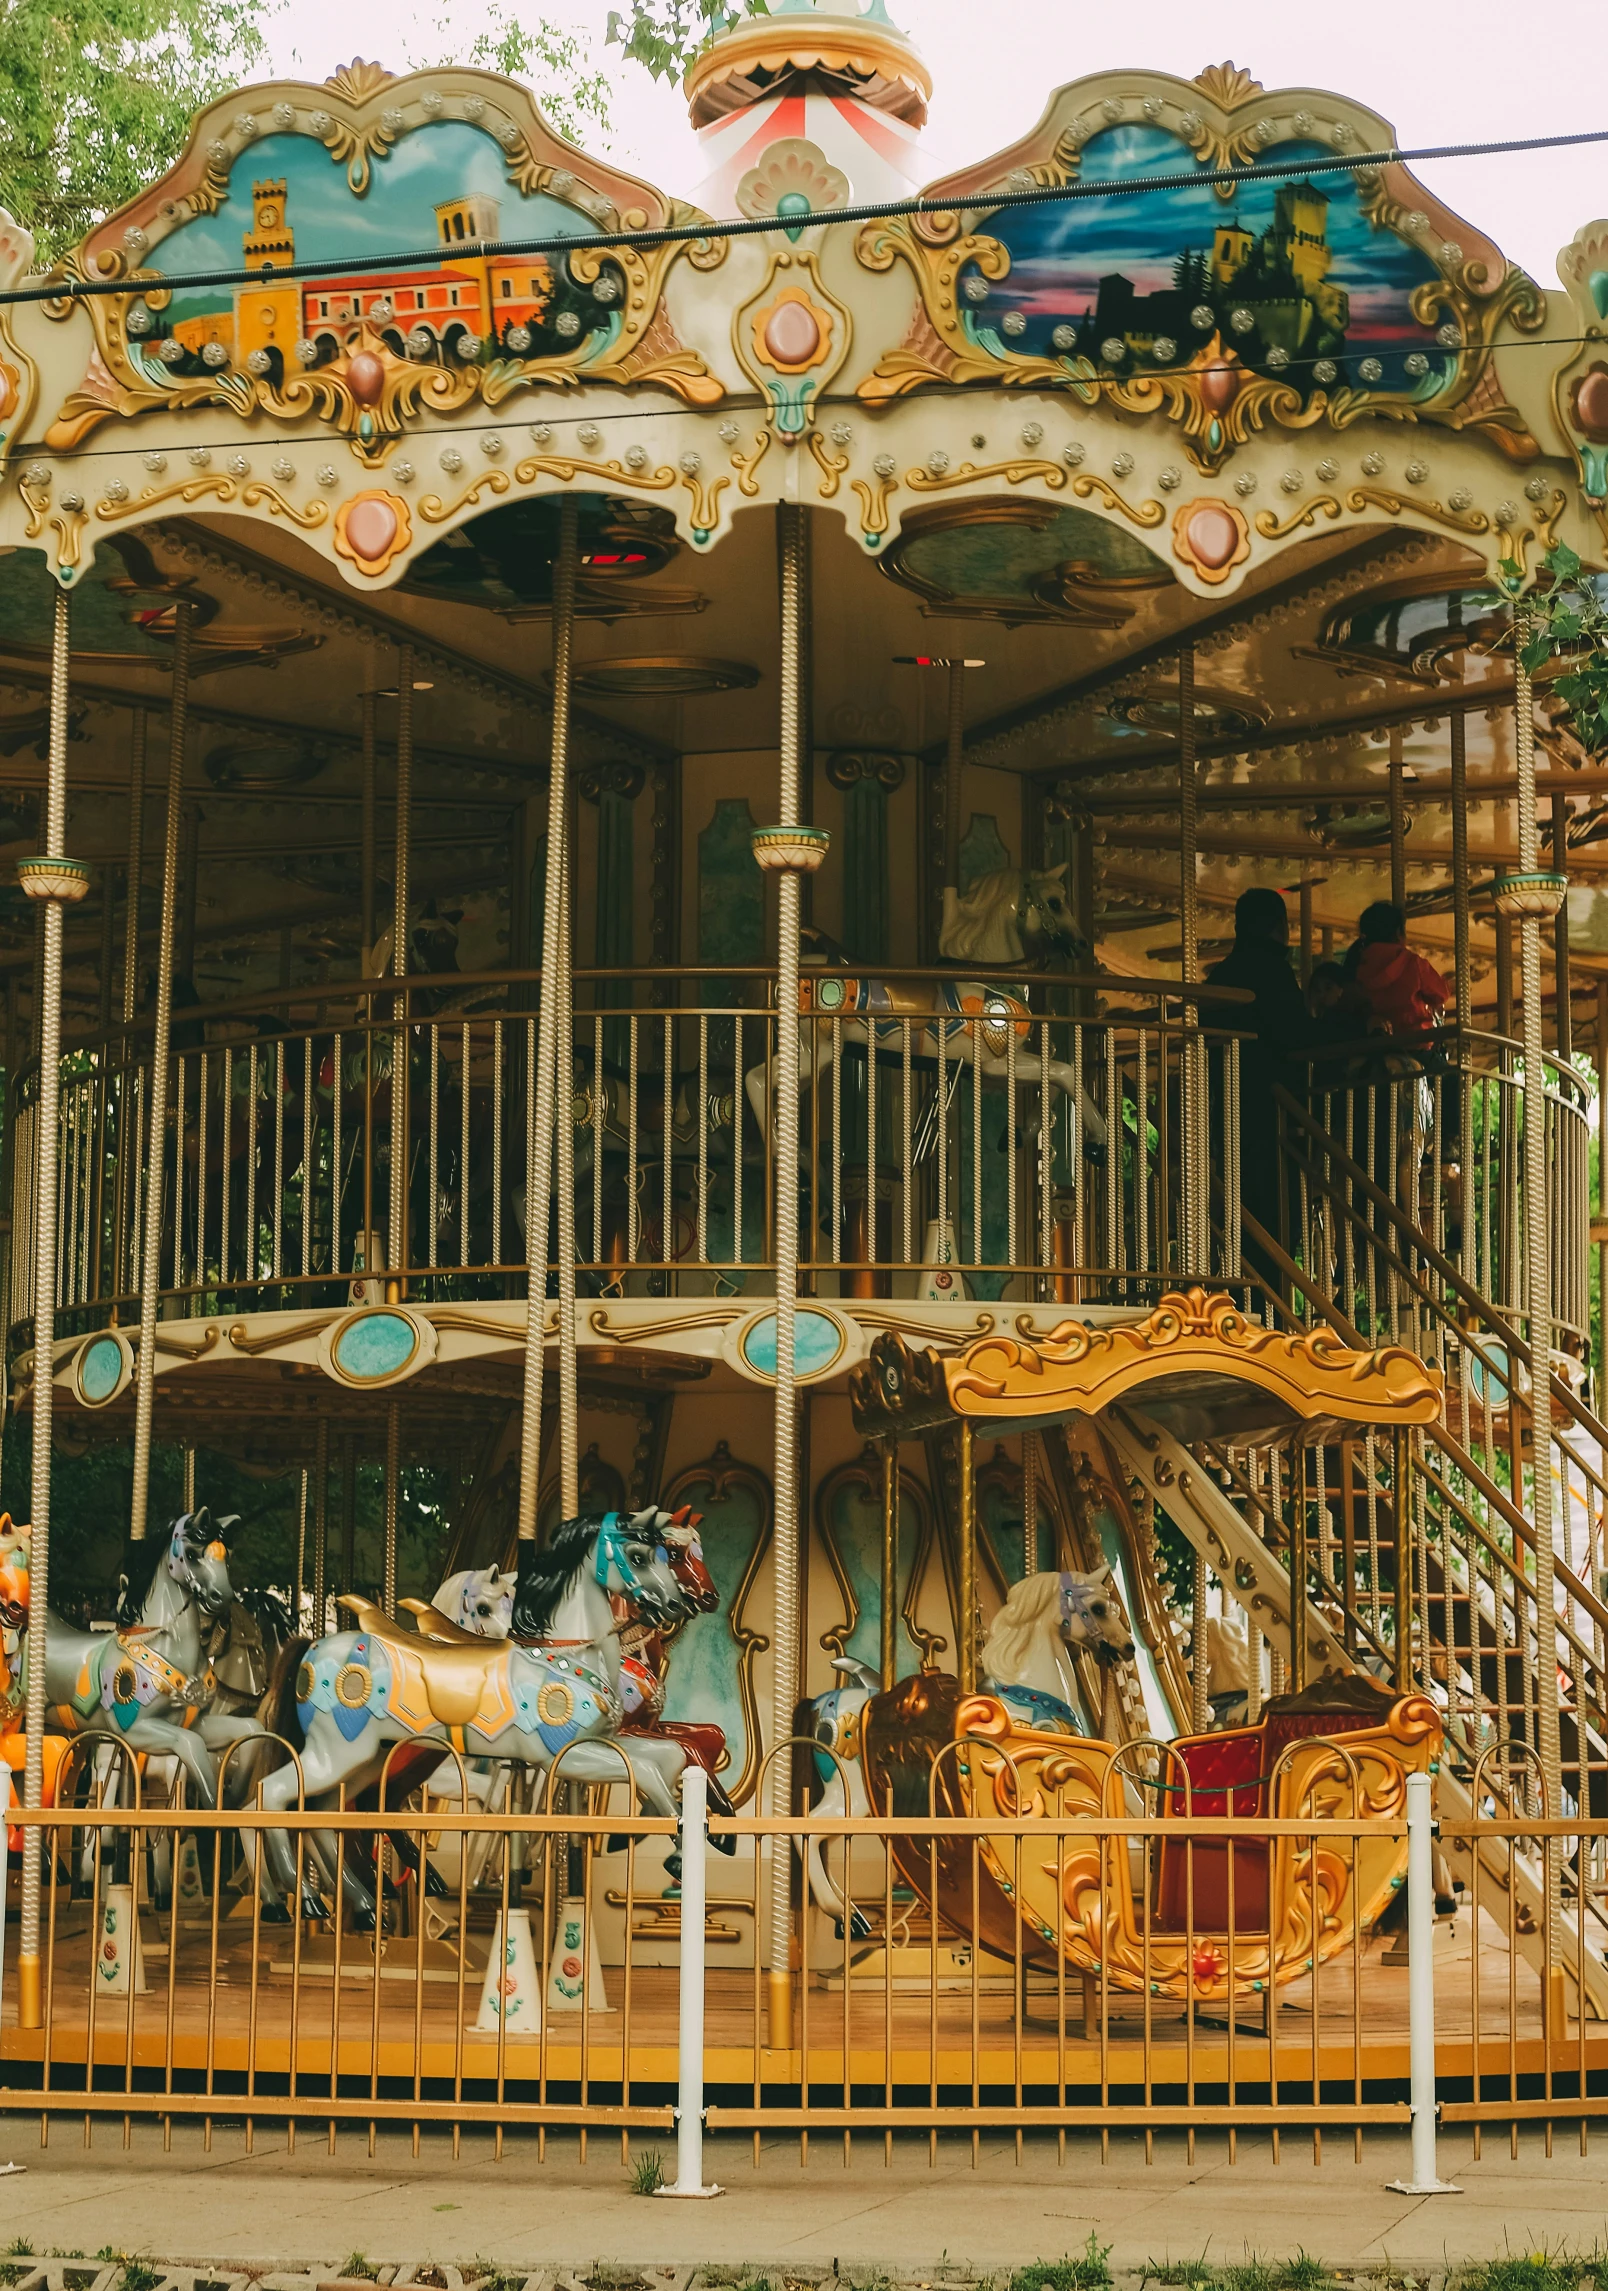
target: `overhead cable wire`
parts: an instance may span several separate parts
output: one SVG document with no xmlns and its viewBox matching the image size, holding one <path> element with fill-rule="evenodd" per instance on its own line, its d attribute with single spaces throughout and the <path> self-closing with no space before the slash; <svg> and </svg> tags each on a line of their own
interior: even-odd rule
<svg viewBox="0 0 1608 2291">
<path fill-rule="evenodd" d="M 785 219 L 791 233 L 828 225 L 985 210 L 990 213 L 1071 203 L 1092 198 L 1127 198 L 1206 187 L 1233 187 L 1366 172 L 1390 166 L 1550 151 L 1608 143 L 1608 128 L 1557 135 L 1315 156 L 1300 162 L 1264 163 L 1005 189 L 949 198 L 914 198 L 854 203 L 828 210 L 806 209 Z M 132 294 L 148 288 L 166 292 L 203 286 L 262 286 L 294 279 L 343 278 L 438 265 L 443 249 L 435 245 L 423 250 L 232 267 L 185 273 L 129 273 L 114 279 L 55 278 L 0 291 L 0 306 Z M 701 243 L 772 233 L 782 226 L 772 217 L 711 219 L 610 233 L 453 241 L 454 259 L 549 256 Z"/>
</svg>

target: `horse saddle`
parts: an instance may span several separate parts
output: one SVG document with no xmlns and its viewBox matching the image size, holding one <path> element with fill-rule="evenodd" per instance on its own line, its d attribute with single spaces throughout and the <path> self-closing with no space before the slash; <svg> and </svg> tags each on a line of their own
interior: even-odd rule
<svg viewBox="0 0 1608 2291">
<path fill-rule="evenodd" d="M 395 1666 L 410 1683 L 421 1687 L 430 1715 L 447 1728 L 464 1728 L 476 1722 L 486 1704 L 489 1675 L 506 1653 L 506 1643 L 466 1634 L 463 1643 L 425 1638 L 393 1621 L 384 1611 L 359 1595 L 341 1594 L 338 1602 L 352 1612 L 360 1629 L 385 1644 Z"/>
</svg>

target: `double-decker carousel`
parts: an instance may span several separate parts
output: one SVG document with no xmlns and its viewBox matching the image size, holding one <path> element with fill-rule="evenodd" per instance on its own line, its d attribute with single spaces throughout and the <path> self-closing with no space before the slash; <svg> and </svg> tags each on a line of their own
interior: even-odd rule
<svg viewBox="0 0 1608 2291">
<path fill-rule="evenodd" d="M 1482 1816 L 1605 1815 L 1603 1456 L 1593 1399 L 1595 1056 L 1608 1056 L 1596 884 L 1605 779 L 1537 632 L 1560 589 L 1597 610 L 1608 428 L 1601 225 L 1580 233 L 1543 287 L 1416 181 L 1373 112 L 1224 67 L 1075 79 L 1013 148 L 923 188 L 927 67 L 879 4 L 729 24 L 688 77 L 708 181 L 677 200 L 570 146 L 515 82 L 464 68 L 241 89 L 197 119 L 178 165 L 41 276 L 25 227 L 0 229 L 0 795 L 20 887 L 0 909 L 8 1185 L 4 1746 L 18 1810 L 0 2052 L 8 2106 L 413 2119 L 660 2124 L 675 2055 L 688 1761 L 709 1777 L 707 2073 L 729 2123 L 1100 2122 L 1137 2090 L 1144 2121 L 1387 2121 L 1404 2109 L 1406 1778 L 1432 1771 L 1447 1832 L 1439 1989 L 1459 2075 L 1589 2073 L 1607 2000 L 1594 1857 L 1477 1834 Z M 1447 981 L 1441 1023 L 1386 1042 L 1323 1016 L 1322 983 L 1381 899 Z M 130 1513 L 104 1521 L 104 1571 L 75 1582 L 50 1550 L 97 1457 L 133 1450 Z M 293 1530 L 247 1584 L 220 1500 L 225 1475 L 280 1491 Z M 1279 892 L 1290 929 L 1214 980 L 1250 888 Z M 179 1516 L 152 1499 L 153 1448 L 184 1454 Z"/>
</svg>

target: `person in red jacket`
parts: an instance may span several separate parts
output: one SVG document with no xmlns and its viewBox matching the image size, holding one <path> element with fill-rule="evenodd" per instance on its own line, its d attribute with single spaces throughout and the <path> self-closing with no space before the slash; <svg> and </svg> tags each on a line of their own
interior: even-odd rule
<svg viewBox="0 0 1608 2291">
<path fill-rule="evenodd" d="M 1365 909 L 1359 921 L 1359 937 L 1345 964 L 1366 1022 L 1395 1036 L 1419 1036 L 1439 1024 L 1442 1012 L 1452 998 L 1452 988 L 1433 965 L 1407 948 L 1403 910 L 1392 902 L 1379 901 Z"/>
</svg>

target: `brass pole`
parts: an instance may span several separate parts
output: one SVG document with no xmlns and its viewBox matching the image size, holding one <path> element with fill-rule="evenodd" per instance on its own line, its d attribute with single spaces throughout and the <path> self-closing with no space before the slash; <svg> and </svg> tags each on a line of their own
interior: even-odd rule
<svg viewBox="0 0 1608 2291">
<path fill-rule="evenodd" d="M 1410 1465 L 1410 1436 L 1406 1428 L 1399 1428 L 1393 1433 L 1392 1494 L 1395 1530 L 1394 1571 L 1395 1682 L 1399 1693 L 1408 1693 L 1413 1687 L 1412 1652 L 1413 1584 L 1414 1565 Z"/>
<path fill-rule="evenodd" d="M 799 1285 L 800 1041 L 797 1023 L 800 979 L 801 873 L 795 856 L 778 874 L 776 1114 L 776 1366 L 774 1400 L 774 1659 L 771 1726 L 774 1743 L 790 1736 L 800 1680 L 800 1552 L 799 1417 L 796 1374 L 795 1317 Z M 787 501 L 777 508 L 779 611 L 779 719 L 778 828 L 800 825 L 805 674 L 804 509 Z M 775 2048 L 792 2046 L 792 1856 L 785 1840 L 772 1840 L 766 1949 L 770 2041 Z M 777 1816 L 790 1810 L 791 1758 L 783 1753 L 770 1766 L 768 1811 Z"/>
<path fill-rule="evenodd" d="M 958 1450 L 959 1496 L 959 1613 L 956 1619 L 958 1684 L 964 1694 L 977 1692 L 977 1555 L 974 1453 L 974 1428 L 970 1419 L 962 1417 L 959 1423 Z"/>
<path fill-rule="evenodd" d="M 949 668 L 947 734 L 944 785 L 944 886 L 959 891 L 965 720 L 964 685 L 966 671 L 963 659 L 952 659 Z"/>
<path fill-rule="evenodd" d="M 558 1032 L 561 1017 L 560 938 L 568 828 L 568 778 L 573 679 L 573 647 L 578 549 L 578 504 L 572 496 L 561 499 L 558 550 L 553 569 L 553 669 L 551 753 L 540 998 L 537 1031 L 534 1134 L 527 1142 L 526 1245 L 528 1265 L 517 1537 L 533 1543 L 537 1529 L 546 1304 L 548 1223 L 551 1206 Z"/>
<path fill-rule="evenodd" d="M 324 1635 L 326 1628 L 327 1598 L 328 1496 L 330 1424 L 327 1416 L 320 1415 L 317 1425 L 315 1459 L 313 1476 L 312 1635 L 316 1639 Z"/>
<path fill-rule="evenodd" d="M 383 1602 L 386 1613 L 395 1618 L 397 1598 L 397 1563 L 400 1451 L 400 1403 L 394 1398 L 387 1403 L 384 1502 L 384 1557 Z"/>
<path fill-rule="evenodd" d="M 573 1112 L 573 1004 L 571 824 L 567 819 L 562 865 L 559 917 L 559 952 L 555 984 L 558 1002 L 555 1082 L 557 1191 L 556 1226 L 558 1310 L 558 1410 L 561 1516 L 570 1520 L 580 1513 L 576 1253 L 575 1132 Z M 666 1234 L 665 1253 L 668 1261 L 672 1239 Z"/>
<path fill-rule="evenodd" d="M 1191 1719 L 1196 1734 L 1207 1732 L 1210 1724 L 1210 1673 L 1208 1601 L 1209 1595 L 1209 1566 L 1205 1553 L 1197 1549 L 1194 1558 L 1191 1622 Z"/>
<path fill-rule="evenodd" d="M 1470 882 L 1466 756 L 1466 713 L 1459 707 L 1450 720 L 1455 1014 L 1459 1033 L 1458 1148 L 1460 1182 L 1463 1211 L 1460 1222 L 1460 1271 L 1471 1286 L 1478 1283 L 1477 1233 L 1474 1213 L 1474 1146 L 1473 1059 L 1467 1043 L 1472 1026 L 1472 967 L 1470 945 Z"/>
<path fill-rule="evenodd" d="M 1209 1131 L 1205 1103 L 1208 1071 L 1197 1003 L 1190 1001 L 1184 1005 L 1181 1056 L 1183 1174 L 1181 1235 L 1184 1273 L 1196 1278 L 1209 1272 Z M 1200 979 L 1198 880 L 1198 788 L 1194 647 L 1186 643 L 1178 653 L 1180 853 L 1180 915 L 1182 930 L 1182 976 L 1186 984 Z"/>
<path fill-rule="evenodd" d="M 892 1688 L 897 1682 L 899 1483 L 899 1456 L 897 1439 L 891 1436 L 884 1440 L 882 1458 L 882 1525 L 880 1635 L 881 1674 L 884 1691 Z"/>
<path fill-rule="evenodd" d="M 36 1187 L 33 1242 L 34 1342 L 32 1409 L 30 1609 L 25 1725 L 24 1804 L 32 1811 L 42 1807 L 48 1620 L 56 1284 L 63 905 L 84 895 L 85 879 L 66 863 L 60 869 L 22 875 L 24 890 L 41 905 L 43 956 L 41 991 L 34 1013 L 40 1072 L 36 1113 Z M 44 859 L 63 860 L 66 840 L 66 778 L 70 665 L 68 592 L 55 589 L 51 657 Z M 32 1826 L 24 1832 L 18 1975 L 18 2024 L 26 2029 L 42 2026 L 41 1935 L 42 1831 Z"/>
<path fill-rule="evenodd" d="M 1394 724 L 1389 733 L 1388 784 L 1391 902 L 1399 907 L 1405 908 L 1406 889 L 1405 878 L 1404 744 L 1403 727 Z"/>
<path fill-rule="evenodd" d="M 1531 617 L 1522 600 L 1514 608 L 1515 694 L 1519 883 L 1498 902 L 1519 921 L 1523 1064 L 1525 1308 L 1531 1357 L 1532 1497 L 1535 1569 L 1537 1744 L 1550 1809 L 1561 1811 L 1561 1790 L 1553 1500 L 1551 1246 L 1546 1091 L 1547 1076 L 1541 988 L 1541 932 L 1544 915 L 1556 912 L 1560 897 L 1540 873 L 1532 683 L 1524 658 Z M 1547 1856 L 1548 1961 L 1555 1969 L 1563 1966 L 1558 1856 Z"/>
<path fill-rule="evenodd" d="M 130 1539 L 141 1540 L 146 1534 L 154 1405 L 155 1341 L 159 1296 L 176 910 L 184 764 L 187 744 L 193 608 L 182 598 L 176 604 L 157 981 L 151 1056 L 146 1195 L 139 1290 L 139 1337 L 135 1378 L 135 1414 Z"/>
<path fill-rule="evenodd" d="M 1304 1444 L 1297 1442 L 1292 1452 L 1290 1475 L 1291 1497 L 1290 1542 L 1290 1690 L 1298 1694 L 1305 1688 L 1307 1673 L 1307 1636 L 1305 1615 L 1309 1567 L 1307 1507 L 1308 1493 L 1308 1456 Z"/>
<path fill-rule="evenodd" d="M 376 797 L 376 728 L 377 694 L 371 690 L 361 695 L 361 812 L 360 845 L 361 945 L 360 966 L 365 975 L 369 971 L 375 935 Z"/>
<path fill-rule="evenodd" d="M 348 1430 L 342 1441 L 342 1551 L 341 1584 L 345 1591 L 355 1590 L 355 1548 L 357 1479 L 356 1435 Z"/>
<path fill-rule="evenodd" d="M 1560 899 L 1554 918 L 1555 1023 L 1554 1032 L 1556 1052 L 1560 1061 L 1566 1063 L 1572 1058 L 1572 1003 L 1570 977 L 1570 937 L 1568 900 L 1566 891 Z M 1567 875 L 1567 839 L 1568 799 L 1562 792 L 1553 794 L 1551 808 L 1552 868 L 1560 875 Z"/>
<path fill-rule="evenodd" d="M 410 853 L 413 753 L 413 653 L 406 643 L 398 648 L 397 740 L 395 766 L 394 885 L 392 972 L 398 979 L 407 977 L 409 966 Z M 390 1098 L 390 1202 L 387 1297 L 403 1295 L 402 1276 L 409 1260 L 408 998 L 405 991 L 395 997 Z"/>
</svg>

